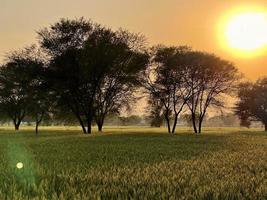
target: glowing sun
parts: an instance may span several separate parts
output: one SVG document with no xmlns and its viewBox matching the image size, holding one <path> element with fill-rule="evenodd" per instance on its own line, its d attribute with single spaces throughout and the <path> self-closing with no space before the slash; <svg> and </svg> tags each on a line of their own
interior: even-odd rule
<svg viewBox="0 0 267 200">
<path fill-rule="evenodd" d="M 246 51 L 251 51 L 264 47 L 267 43 L 267 15 L 264 13 L 242 13 L 231 18 L 227 24 L 226 27 L 225 33 L 228 44 L 233 48 Z"/>
<path fill-rule="evenodd" d="M 219 24 L 219 40 L 223 47 L 233 54 L 245 57 L 253 57 L 257 55 L 261 55 L 266 52 L 267 48 L 267 11 L 262 9 L 256 8 L 248 7 L 244 9 L 235 9 L 230 12 L 226 13 Z"/>
</svg>

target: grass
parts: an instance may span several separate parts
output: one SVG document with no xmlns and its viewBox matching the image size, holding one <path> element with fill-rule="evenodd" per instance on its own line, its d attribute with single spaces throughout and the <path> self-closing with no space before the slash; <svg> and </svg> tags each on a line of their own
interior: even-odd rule
<svg viewBox="0 0 267 200">
<path fill-rule="evenodd" d="M 6 128 L 0 128 L 0 199 L 267 199 L 267 134 L 256 130 L 249 131 L 245 130 L 225 128 L 221 129 L 206 129 L 203 135 L 197 136 L 193 134 L 186 128 L 179 129 L 177 134 L 173 135 L 165 134 L 163 129 L 139 128 L 134 127 L 122 128 L 116 128 L 108 127 L 103 134 L 83 135 L 77 128 L 71 127 L 42 128 L 38 137 L 29 128 L 25 127 L 18 133 Z M 21 169 L 15 168 L 18 162 L 22 162 L 25 166 Z"/>
</svg>

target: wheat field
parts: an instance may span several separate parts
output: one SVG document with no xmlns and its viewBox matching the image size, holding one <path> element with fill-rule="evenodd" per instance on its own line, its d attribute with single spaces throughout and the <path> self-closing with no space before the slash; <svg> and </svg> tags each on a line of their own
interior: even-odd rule
<svg viewBox="0 0 267 200">
<path fill-rule="evenodd" d="M 35 135 L 31 127 L 24 127 L 19 132 L 15 132 L 9 128 L 3 126 L 0 130 L 0 199 L 144 199 L 267 199 L 267 134 L 256 129 L 249 130 L 236 128 L 205 128 L 203 135 L 194 135 L 189 128 L 180 128 L 175 135 L 166 134 L 164 129 L 133 127 L 108 127 L 100 134 L 95 132 L 91 135 L 85 135 L 76 127 L 42 127 L 38 136 Z"/>
</svg>

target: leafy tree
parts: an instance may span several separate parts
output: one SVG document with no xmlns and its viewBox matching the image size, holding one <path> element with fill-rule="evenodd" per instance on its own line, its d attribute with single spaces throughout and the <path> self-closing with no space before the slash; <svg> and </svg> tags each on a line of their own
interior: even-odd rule
<svg viewBox="0 0 267 200">
<path fill-rule="evenodd" d="M 121 121 L 121 125 L 124 126 L 131 126 L 141 124 L 141 123 L 143 119 L 141 116 L 133 115 L 129 115 L 131 116 L 123 117 L 119 117 L 120 121 Z"/>
<path fill-rule="evenodd" d="M 45 29 L 39 32 L 41 46 L 51 55 L 51 63 L 46 71 L 48 84 L 55 92 L 57 99 L 57 105 L 69 109 L 77 118 L 82 128 L 84 133 L 91 133 L 91 126 L 94 117 L 101 132 L 105 116 L 110 112 L 118 111 L 123 105 L 131 100 L 131 95 L 138 84 L 137 78 L 139 73 L 146 65 L 148 58 L 144 51 L 139 50 L 140 37 L 124 31 L 114 31 L 81 19 L 78 20 L 62 20 L 49 28 L 51 29 Z"/>
<path fill-rule="evenodd" d="M 160 102 L 150 105 L 162 106 L 162 108 L 157 108 L 158 111 L 162 110 L 168 129 L 168 133 L 174 133 L 176 128 L 177 122 L 179 115 L 182 111 L 192 92 L 185 89 L 185 84 L 187 76 L 186 73 L 187 73 L 186 69 L 183 65 L 183 57 L 188 51 L 192 51 L 187 47 L 168 47 L 160 46 L 153 49 L 152 56 L 152 65 L 144 75 L 143 85 L 147 90 L 151 99 Z M 171 128 L 171 118 L 173 118 L 173 123 Z"/>
<path fill-rule="evenodd" d="M 38 128 L 42 121 L 50 119 L 50 115 L 52 114 L 52 109 L 54 104 L 53 101 L 50 96 L 49 90 L 45 89 L 47 88 L 42 88 L 42 85 L 37 85 L 33 88 L 33 92 L 30 101 L 29 110 L 28 108 L 27 116 L 31 117 L 35 122 L 35 133 L 38 134 Z"/>
<path fill-rule="evenodd" d="M 97 83 L 94 101 L 95 108 L 94 115 L 97 126 L 99 131 L 102 131 L 104 120 L 107 114 L 117 112 L 119 113 L 122 109 L 129 108 L 130 104 L 135 100 L 134 94 L 139 85 L 140 85 L 138 81 L 140 74 L 140 72 L 144 70 L 148 62 L 148 56 L 144 50 L 143 46 L 144 42 L 143 38 L 137 34 L 132 34 L 126 31 L 121 30 L 114 32 L 108 29 L 100 29 L 95 36 L 97 38 L 90 37 L 85 46 L 85 60 L 88 61 L 90 57 L 95 63 L 91 66 L 87 66 L 94 69 L 94 75 L 99 78 L 93 82 Z"/>
<path fill-rule="evenodd" d="M 38 38 L 42 48 L 51 58 L 54 58 L 65 53 L 67 51 L 71 49 L 77 49 L 82 48 L 82 47 L 84 43 L 88 38 L 90 34 L 94 27 L 92 23 L 93 22 L 88 21 L 83 18 L 78 18 L 80 19 L 73 20 L 67 19 L 63 19 L 47 28 L 45 28 L 37 32 L 38 34 Z"/>
<path fill-rule="evenodd" d="M 81 18 L 76 20 L 62 19 L 58 22 L 48 28 L 45 28 L 38 32 L 40 45 L 49 56 L 50 58 L 50 63 L 44 74 L 45 76 L 46 84 L 54 93 L 54 98 L 56 101 L 56 105 L 67 115 L 72 112 L 79 122 L 84 133 L 91 133 L 91 123 L 92 115 L 91 110 L 92 104 L 92 88 L 91 79 L 87 85 L 88 79 L 93 78 L 93 74 L 88 71 L 89 77 L 85 77 L 84 68 L 80 63 L 81 55 L 81 50 L 92 31 L 93 27 L 91 22 Z M 88 123 L 88 127 L 86 130 L 86 120 Z"/>
<path fill-rule="evenodd" d="M 236 83 L 239 78 L 238 70 L 233 64 L 227 61 L 221 59 L 215 55 L 202 52 L 194 51 L 189 51 L 184 55 L 183 60 L 183 64 L 187 71 L 187 75 L 185 79 L 186 86 L 185 87 L 191 94 L 189 101 L 186 102 L 187 106 L 191 113 L 191 117 L 194 131 L 196 133 L 201 133 L 202 124 L 208 109 L 210 106 L 219 107 L 224 106 L 224 96 L 230 94 L 235 88 Z"/>
<path fill-rule="evenodd" d="M 164 121 L 163 110 L 162 102 L 160 100 L 153 98 L 152 99 L 152 95 L 150 95 L 150 99 L 149 99 L 148 103 L 150 106 L 150 110 L 149 108 L 150 114 L 149 116 L 150 122 L 151 127 L 160 127 L 162 126 Z"/>
<path fill-rule="evenodd" d="M 267 131 L 267 77 L 260 79 L 254 83 L 244 83 L 240 85 L 238 93 L 239 100 L 237 104 L 235 109 L 237 114 L 241 120 L 241 125 L 245 125 L 249 127 L 251 121 L 259 121 L 263 123 L 265 127 L 265 131 Z"/>
<path fill-rule="evenodd" d="M 19 51 L 14 51 L 7 56 L 7 63 L 1 68 L 0 73 L 0 111 L 14 122 L 15 130 L 19 130 L 20 125 L 22 121 L 26 115 L 32 101 L 32 96 L 34 92 L 34 88 L 36 84 L 36 79 L 34 78 L 43 66 L 43 62 L 36 55 L 36 50 L 35 46 L 32 46 Z"/>
</svg>

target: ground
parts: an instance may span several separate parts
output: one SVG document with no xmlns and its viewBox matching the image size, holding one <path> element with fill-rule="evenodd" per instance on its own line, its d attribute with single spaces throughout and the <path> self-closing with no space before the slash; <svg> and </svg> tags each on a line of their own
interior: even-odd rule
<svg viewBox="0 0 267 200">
<path fill-rule="evenodd" d="M 122 128 L 106 128 L 102 134 L 83 135 L 77 128 L 53 128 L 42 128 L 38 136 L 34 134 L 34 129 L 26 128 L 16 133 L 8 128 L 0 128 L 0 199 L 144 199 L 267 199 L 267 133 L 254 130 L 221 128 L 215 129 L 205 129 L 202 135 L 195 136 L 188 128 L 179 129 L 175 135 L 167 134 L 165 129 L 128 127 Z"/>
</svg>

